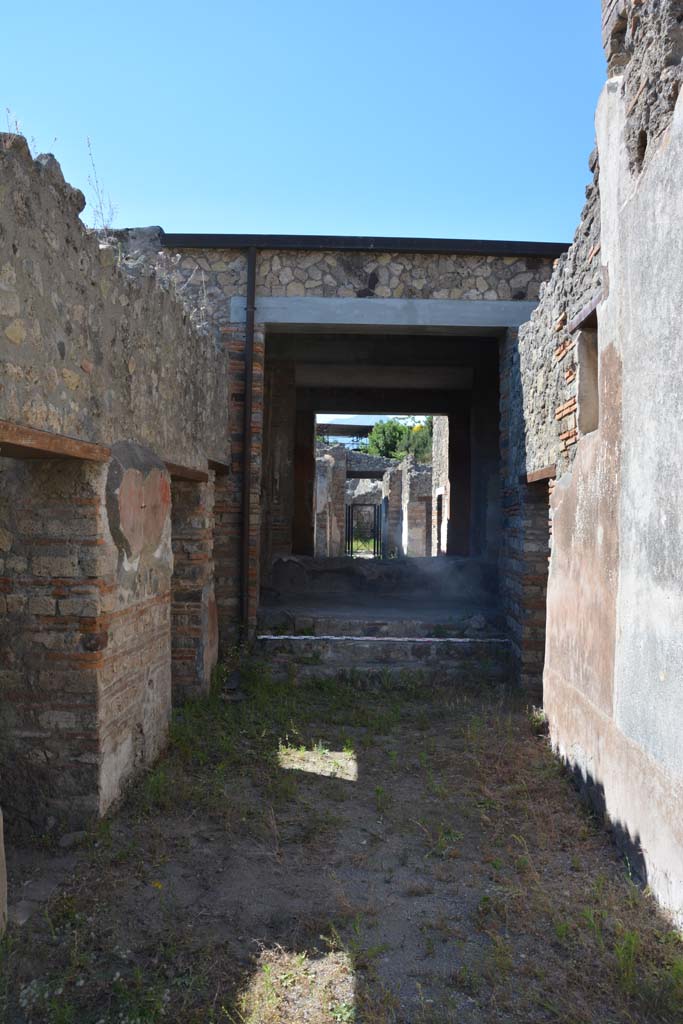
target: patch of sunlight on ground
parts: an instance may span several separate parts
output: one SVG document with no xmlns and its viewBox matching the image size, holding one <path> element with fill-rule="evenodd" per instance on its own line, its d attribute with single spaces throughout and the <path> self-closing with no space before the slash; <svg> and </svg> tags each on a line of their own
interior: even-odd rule
<svg viewBox="0 0 683 1024">
<path fill-rule="evenodd" d="M 354 971 L 348 954 L 342 951 L 318 952 L 292 952 L 276 946 L 262 949 L 257 958 L 255 971 L 239 1000 L 238 1016 L 229 1018 L 236 1024 L 311 1024 L 342 1024 L 355 1021 Z"/>
<path fill-rule="evenodd" d="M 355 752 L 346 750 L 338 751 L 330 751 L 320 743 L 310 750 L 303 747 L 294 747 L 280 743 L 278 754 L 278 762 L 281 768 L 288 770 L 297 770 L 326 777 L 337 778 L 349 781 L 358 781 L 358 767 Z"/>
</svg>

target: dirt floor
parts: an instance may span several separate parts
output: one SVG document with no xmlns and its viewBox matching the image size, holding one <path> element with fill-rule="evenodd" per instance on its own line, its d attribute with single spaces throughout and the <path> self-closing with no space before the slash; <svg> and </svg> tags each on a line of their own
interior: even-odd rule
<svg viewBox="0 0 683 1024">
<path fill-rule="evenodd" d="M 0 1021 L 48 1024 L 336 1024 L 482 1024 L 490 1022 L 683 1022 L 683 944 L 648 896 L 631 880 L 601 824 L 587 813 L 519 698 L 502 691 L 477 692 L 472 684 L 425 693 L 417 685 L 375 694 L 335 683 L 273 684 L 262 667 L 243 671 L 244 700 L 217 685 L 211 698 L 177 711 L 169 753 L 133 790 L 122 808 L 81 840 L 65 883 L 25 926 L 12 926 L 1 948 Z M 53 855 L 36 849 L 12 854 L 11 873 L 15 889 Z"/>
</svg>

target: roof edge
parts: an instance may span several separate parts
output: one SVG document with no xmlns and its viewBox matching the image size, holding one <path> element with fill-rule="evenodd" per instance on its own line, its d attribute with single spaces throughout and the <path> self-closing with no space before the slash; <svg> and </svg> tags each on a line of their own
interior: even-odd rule
<svg viewBox="0 0 683 1024">
<path fill-rule="evenodd" d="M 321 251 L 325 250 L 394 253 L 515 256 L 524 256 L 546 258 L 557 258 L 568 250 L 570 243 L 406 237 L 266 234 L 240 234 L 168 233 L 162 230 L 161 237 L 163 247 L 177 249 L 245 249 L 251 247 L 258 249 L 300 250 Z"/>
</svg>

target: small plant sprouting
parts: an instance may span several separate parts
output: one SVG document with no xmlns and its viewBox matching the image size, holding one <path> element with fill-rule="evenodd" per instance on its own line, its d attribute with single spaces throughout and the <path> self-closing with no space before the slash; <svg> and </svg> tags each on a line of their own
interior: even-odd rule
<svg viewBox="0 0 683 1024">
<path fill-rule="evenodd" d="M 332 1019 L 336 1024 L 353 1024 L 356 1019 L 355 1007 L 351 1003 L 345 1002 L 338 1003 L 331 1004 L 329 1008 Z"/>
<path fill-rule="evenodd" d="M 532 706 L 529 710 L 529 718 L 531 729 L 533 734 L 539 736 L 547 735 L 549 726 L 548 719 L 546 713 L 542 707 Z"/>
<path fill-rule="evenodd" d="M 91 140 L 88 136 L 87 144 L 91 173 L 88 178 L 88 183 L 92 193 L 93 201 L 92 205 L 93 213 L 93 227 L 103 241 L 107 241 L 113 228 L 113 223 L 116 214 L 116 210 L 111 201 L 110 197 L 105 195 L 98 176 Z"/>
<path fill-rule="evenodd" d="M 604 911 L 590 907 L 584 907 L 581 916 L 589 928 L 593 933 L 600 949 L 604 949 L 604 942 L 602 930 L 604 919 Z"/>
<path fill-rule="evenodd" d="M 391 798 L 383 786 L 375 786 L 375 802 L 377 811 L 381 816 L 387 811 L 391 803 Z"/>
<path fill-rule="evenodd" d="M 623 930 L 615 943 L 614 950 L 617 963 L 617 977 L 619 986 L 624 995 L 631 996 L 636 990 L 636 964 L 640 941 L 638 933 L 633 930 Z"/>
</svg>

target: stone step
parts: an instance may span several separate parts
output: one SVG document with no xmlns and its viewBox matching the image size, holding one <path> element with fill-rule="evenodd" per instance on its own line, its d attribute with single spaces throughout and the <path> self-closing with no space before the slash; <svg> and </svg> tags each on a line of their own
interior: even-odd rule
<svg viewBox="0 0 683 1024">
<path fill-rule="evenodd" d="M 504 679 L 509 676 L 511 655 L 509 641 L 502 637 L 481 639 L 461 638 L 334 636 L 283 636 L 263 634 L 257 637 L 256 654 L 265 659 L 276 677 L 325 678 L 330 677 L 352 679 L 361 683 L 365 680 L 373 683 L 406 678 L 440 679 L 455 680 L 475 677 L 483 681 Z"/>
<path fill-rule="evenodd" d="M 451 617 L 445 620 L 443 616 L 432 621 L 407 617 L 384 617 L 380 614 L 355 618 L 347 616 L 313 614 L 307 611 L 291 610 L 286 612 L 281 609 L 262 607 L 259 612 L 259 633 L 273 635 L 361 637 L 424 638 L 470 638 L 474 639 L 499 638 L 501 633 L 500 624 L 496 620 L 499 616 L 468 615 L 462 618 Z"/>
</svg>

